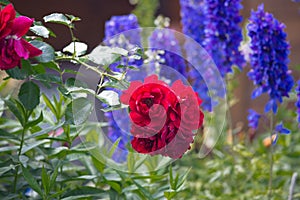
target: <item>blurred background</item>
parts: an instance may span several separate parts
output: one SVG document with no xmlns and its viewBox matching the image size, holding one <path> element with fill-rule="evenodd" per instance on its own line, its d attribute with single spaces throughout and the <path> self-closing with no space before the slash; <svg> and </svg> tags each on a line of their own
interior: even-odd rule
<svg viewBox="0 0 300 200">
<path fill-rule="evenodd" d="M 83 21 L 76 23 L 75 37 L 88 44 L 90 51 L 98 45 L 102 40 L 104 36 L 104 27 L 105 21 L 109 20 L 114 15 L 123 15 L 128 14 L 136 7 L 130 3 L 129 0 L 114 0 L 110 1 L 106 0 L 53 0 L 14 0 L 12 1 L 17 11 L 24 15 L 34 18 L 37 20 L 42 21 L 43 16 L 55 12 L 60 12 L 74 15 L 80 17 Z M 245 9 L 242 9 L 243 21 L 243 26 L 245 25 L 252 9 L 256 9 L 259 4 L 264 3 L 266 11 L 273 13 L 276 18 L 287 26 L 286 30 L 291 47 L 290 61 L 290 67 L 293 71 L 294 76 L 297 80 L 300 76 L 297 72 L 297 67 L 300 63 L 300 37 L 299 39 L 300 25 L 299 21 L 300 19 L 300 3 L 296 3 L 289 0 L 266 0 L 262 1 L 254 0 L 244 0 L 242 3 Z M 239 102 L 232 107 L 233 122 L 233 126 L 240 125 L 247 126 L 247 111 L 250 107 L 255 109 L 259 112 L 263 112 L 264 105 L 267 98 L 266 96 L 261 97 L 254 101 L 250 101 L 250 96 L 253 89 L 253 84 L 248 79 L 246 75 L 249 69 L 248 67 L 236 77 L 240 83 L 234 92 L 238 98 Z M 170 28 L 181 31 L 180 16 L 180 11 L 179 0 L 160 0 L 158 9 L 156 15 L 161 14 L 171 19 L 171 24 Z M 72 41 L 68 29 L 62 25 L 52 24 L 47 24 L 47 26 L 54 30 L 57 37 L 48 39 L 48 42 L 54 46 L 56 50 L 60 50 Z"/>
</svg>

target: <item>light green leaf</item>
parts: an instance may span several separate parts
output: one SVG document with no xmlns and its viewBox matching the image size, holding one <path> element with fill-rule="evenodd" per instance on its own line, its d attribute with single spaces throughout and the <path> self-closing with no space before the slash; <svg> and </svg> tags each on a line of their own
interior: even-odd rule
<svg viewBox="0 0 300 200">
<path fill-rule="evenodd" d="M 97 95 L 96 97 L 103 102 L 109 105 L 110 106 L 116 106 L 120 105 L 119 96 L 117 92 L 110 90 L 104 90 L 104 91 Z"/>
<path fill-rule="evenodd" d="M 55 56 L 55 52 L 53 48 L 53 47 L 46 43 L 41 41 L 35 40 L 29 42 L 31 43 L 31 44 L 37 48 L 43 51 L 42 55 L 41 55 L 35 58 L 40 62 L 43 63 L 47 63 L 54 60 Z"/>
<path fill-rule="evenodd" d="M 42 183 L 44 190 L 46 193 L 47 194 L 49 193 L 50 185 L 50 178 L 48 174 L 47 173 L 46 169 L 45 169 L 43 165 L 41 176 L 42 180 Z"/>
<path fill-rule="evenodd" d="M 74 100 L 67 106 L 66 115 L 66 119 L 68 122 L 72 122 L 77 125 L 79 125 L 85 122 L 89 116 L 92 110 L 92 105 L 90 101 L 88 99 L 84 98 L 79 98 Z"/>
<path fill-rule="evenodd" d="M 2 99 L 1 97 L 0 100 L 0 118 L 2 115 L 4 110 L 4 106 L 5 104 L 3 100 Z"/>
<path fill-rule="evenodd" d="M 46 23 L 49 22 L 61 24 L 68 26 L 72 23 L 71 22 L 64 14 L 58 13 L 55 13 L 48 15 L 44 17 L 43 18 Z"/>
<path fill-rule="evenodd" d="M 35 25 L 31 27 L 30 26 L 30 31 L 31 31 L 37 35 L 42 37 L 45 38 L 49 38 L 50 31 L 45 27 L 40 25 Z"/>
<path fill-rule="evenodd" d="M 66 193 L 61 200 L 66 200 L 83 199 L 89 199 L 89 197 L 104 197 L 108 195 L 107 191 L 105 191 L 101 189 L 90 187 L 82 186 L 84 187 L 77 188 Z"/>
<path fill-rule="evenodd" d="M 29 81 L 24 83 L 23 83 L 21 87 L 18 95 L 19 99 L 22 103 L 24 107 L 28 110 L 33 110 L 40 102 L 40 90 L 38 86 L 39 85 L 37 85 L 31 81 Z"/>
<path fill-rule="evenodd" d="M 29 171 L 30 170 L 26 169 L 23 165 L 22 167 L 22 172 L 25 179 L 34 191 L 35 191 L 41 196 L 43 196 L 43 194 L 42 190 L 36 180 Z"/>
<path fill-rule="evenodd" d="M 85 54 L 87 50 L 88 47 L 87 44 L 80 42 L 71 42 L 70 44 L 66 46 L 63 50 L 63 52 L 65 52 L 69 53 L 73 55 L 75 53 L 76 57 L 77 56 L 81 56 Z M 74 43 L 75 45 L 75 52 L 74 51 Z"/>
<path fill-rule="evenodd" d="M 35 126 L 41 122 L 42 122 L 43 118 L 43 112 L 41 112 L 38 118 L 34 120 L 28 122 L 25 127 L 29 128 Z"/>
<path fill-rule="evenodd" d="M 0 147 L 0 153 L 3 152 L 14 151 L 19 149 L 19 146 L 7 146 L 5 147 Z"/>
<path fill-rule="evenodd" d="M 26 145 L 22 148 L 21 154 L 24 154 L 34 148 L 42 144 L 49 142 L 49 140 L 43 140 L 39 141 L 36 141 Z"/>
<path fill-rule="evenodd" d="M 88 59 L 95 63 L 99 65 L 108 65 L 114 62 L 119 58 L 122 56 L 126 56 L 128 55 L 128 51 L 124 49 L 116 47 L 112 47 L 102 46 L 101 45 L 97 47 L 88 55 Z"/>
</svg>

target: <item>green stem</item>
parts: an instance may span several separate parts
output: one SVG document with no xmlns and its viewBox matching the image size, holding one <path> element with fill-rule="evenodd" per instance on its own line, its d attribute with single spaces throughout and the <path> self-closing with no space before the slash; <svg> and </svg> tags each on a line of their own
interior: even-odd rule
<svg viewBox="0 0 300 200">
<path fill-rule="evenodd" d="M 271 112 L 270 123 L 270 139 L 271 143 L 269 157 L 270 163 L 269 176 L 268 193 L 268 199 L 271 200 L 272 198 L 272 191 L 273 175 L 273 170 L 274 160 L 273 156 L 274 152 L 274 148 L 272 143 L 273 141 L 272 137 L 273 133 L 274 114 L 272 113 Z"/>
<path fill-rule="evenodd" d="M 26 130 L 27 129 L 23 128 L 26 126 L 26 122 L 24 126 L 24 127 L 23 127 L 20 146 L 18 153 L 18 157 L 20 157 L 24 143 L 24 137 Z M 14 178 L 14 183 L 13 192 L 16 193 L 17 183 L 18 177 L 19 167 L 17 167 L 16 170 Z"/>
<path fill-rule="evenodd" d="M 235 139 L 233 134 L 232 119 L 230 109 L 231 93 L 229 86 L 230 80 L 230 79 L 227 75 L 226 77 L 226 81 L 227 93 L 228 93 L 226 102 L 227 110 L 226 112 L 227 122 L 228 127 L 230 136 L 232 141 L 231 142 L 233 147 L 235 143 Z"/>
</svg>

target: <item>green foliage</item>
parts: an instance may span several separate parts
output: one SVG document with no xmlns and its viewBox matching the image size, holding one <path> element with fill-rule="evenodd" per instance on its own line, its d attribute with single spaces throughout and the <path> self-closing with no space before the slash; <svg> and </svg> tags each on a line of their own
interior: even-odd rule
<svg viewBox="0 0 300 200">
<path fill-rule="evenodd" d="M 136 7 L 134 11 L 132 12 L 138 17 L 139 21 L 139 24 L 143 27 L 154 27 L 154 23 L 155 15 L 159 5 L 159 1 L 157 0 L 138 0 L 136 4 Z"/>
</svg>

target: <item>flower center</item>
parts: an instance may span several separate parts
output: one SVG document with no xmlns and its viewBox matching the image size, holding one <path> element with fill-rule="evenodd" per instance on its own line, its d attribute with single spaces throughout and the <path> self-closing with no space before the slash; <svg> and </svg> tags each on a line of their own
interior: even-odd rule
<svg viewBox="0 0 300 200">
<path fill-rule="evenodd" d="M 153 99 L 151 98 L 146 98 L 148 99 L 144 99 L 143 102 L 144 103 L 150 108 L 153 104 Z"/>
</svg>

